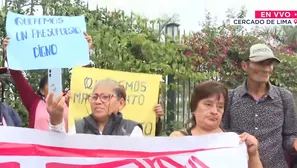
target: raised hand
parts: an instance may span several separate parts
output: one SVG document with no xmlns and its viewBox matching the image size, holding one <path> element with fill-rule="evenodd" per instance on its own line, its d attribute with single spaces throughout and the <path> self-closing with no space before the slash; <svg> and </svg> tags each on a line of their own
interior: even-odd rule
<svg viewBox="0 0 297 168">
<path fill-rule="evenodd" d="M 88 42 L 89 51 L 90 49 L 91 51 L 92 45 L 92 37 L 90 36 L 85 32 L 84 33 L 85 37 Z"/>
<path fill-rule="evenodd" d="M 46 108 L 49 114 L 50 118 L 50 123 L 53 125 L 57 125 L 62 123 L 63 119 L 64 108 L 65 102 L 65 96 L 64 98 L 63 93 L 59 93 L 61 94 L 56 98 L 54 100 L 54 94 L 52 91 L 48 96 L 46 100 Z"/>
<path fill-rule="evenodd" d="M 5 59 L 7 62 L 6 52 L 7 50 L 6 49 L 9 42 L 9 39 L 11 38 L 7 37 L 5 38 L 4 39 L 2 44 L 3 50 L 3 54 L 5 55 Z"/>
<path fill-rule="evenodd" d="M 71 95 L 71 91 L 69 89 L 65 94 L 64 92 L 65 102 L 70 102 Z"/>
</svg>

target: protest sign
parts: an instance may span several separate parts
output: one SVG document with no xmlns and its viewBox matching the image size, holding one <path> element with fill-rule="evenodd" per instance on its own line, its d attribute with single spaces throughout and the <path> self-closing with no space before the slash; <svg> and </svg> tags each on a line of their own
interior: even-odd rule
<svg viewBox="0 0 297 168">
<path fill-rule="evenodd" d="M 234 133 L 224 133 L 201 136 L 171 137 L 140 137 L 118 136 L 103 136 L 83 134 L 68 135 L 64 133 L 58 133 L 24 128 L 8 127 L 0 127 L 0 143 L 1 147 L 0 154 L 0 167 L 4 165 L 10 168 L 105 168 L 115 168 L 119 167 L 136 168 L 192 168 L 248 168 L 247 163 L 247 152 L 245 144 L 239 145 L 239 136 Z"/>
<path fill-rule="evenodd" d="M 87 116 L 91 113 L 90 106 L 88 100 L 88 95 L 91 94 L 96 83 L 96 81 L 108 78 L 117 81 L 125 87 L 127 95 L 126 103 L 127 103 L 123 111 L 122 112 L 125 119 L 130 119 L 142 123 L 143 127 L 144 135 L 149 136 L 155 136 L 156 116 L 153 110 L 155 105 L 158 103 L 159 87 L 161 79 L 161 75 L 157 75 L 125 72 L 90 68 L 75 67 L 72 71 L 71 84 L 71 99 L 69 107 L 68 128 L 71 129 L 76 119 L 80 119 Z"/>
<path fill-rule="evenodd" d="M 8 11 L 6 22 L 6 30 L 8 37 L 10 37 L 9 45 L 7 47 L 7 57 L 10 69 L 23 70 L 43 69 L 60 68 L 69 68 L 75 66 L 81 66 L 89 63 L 89 56 L 88 43 L 83 34 L 86 30 L 86 25 L 84 16 L 75 16 L 71 17 L 61 16 L 29 16 L 17 14 Z"/>
</svg>

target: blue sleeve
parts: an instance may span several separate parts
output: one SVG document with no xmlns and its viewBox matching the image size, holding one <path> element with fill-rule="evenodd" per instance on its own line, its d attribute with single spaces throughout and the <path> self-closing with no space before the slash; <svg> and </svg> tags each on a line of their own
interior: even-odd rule
<svg viewBox="0 0 297 168">
<path fill-rule="evenodd" d="M 22 127 L 22 121 L 18 113 L 14 111 L 11 107 L 7 105 L 8 111 L 10 116 L 12 117 L 14 124 L 15 127 Z"/>
</svg>

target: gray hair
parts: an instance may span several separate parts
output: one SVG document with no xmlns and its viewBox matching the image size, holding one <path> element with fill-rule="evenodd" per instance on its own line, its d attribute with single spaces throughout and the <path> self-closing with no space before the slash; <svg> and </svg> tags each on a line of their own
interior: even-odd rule
<svg viewBox="0 0 297 168">
<path fill-rule="evenodd" d="M 97 81 L 94 87 L 93 92 L 94 93 L 97 88 L 101 86 L 111 86 L 113 89 L 113 91 L 118 98 L 124 98 L 122 99 L 126 100 L 126 92 L 123 86 L 121 85 L 116 81 L 112 79 L 107 78 L 102 80 Z"/>
</svg>

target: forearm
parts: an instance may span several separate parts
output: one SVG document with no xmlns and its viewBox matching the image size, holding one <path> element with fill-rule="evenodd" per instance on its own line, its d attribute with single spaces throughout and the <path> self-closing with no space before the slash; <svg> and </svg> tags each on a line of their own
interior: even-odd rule
<svg viewBox="0 0 297 168">
<path fill-rule="evenodd" d="M 63 120 L 61 123 L 56 125 L 51 125 L 53 124 L 49 123 L 49 131 L 57 132 L 66 133 L 65 124 Z"/>
<path fill-rule="evenodd" d="M 156 127 L 155 136 L 159 136 L 162 130 L 162 122 L 160 118 L 158 118 L 156 123 Z"/>
<path fill-rule="evenodd" d="M 15 70 L 9 70 L 10 73 L 16 87 L 23 103 L 29 113 L 29 115 L 33 115 L 31 109 L 33 108 L 32 106 L 36 105 L 40 98 L 34 91 L 28 82 L 23 75 L 21 71 Z"/>
<path fill-rule="evenodd" d="M 248 168 L 263 168 L 262 162 L 261 162 L 259 154 L 258 154 L 255 156 L 249 157 L 248 164 Z"/>
<path fill-rule="evenodd" d="M 293 152 L 294 151 L 293 144 L 295 140 L 297 137 L 292 135 L 293 136 L 285 136 L 283 140 L 283 145 L 284 149 L 288 152 Z"/>
</svg>

